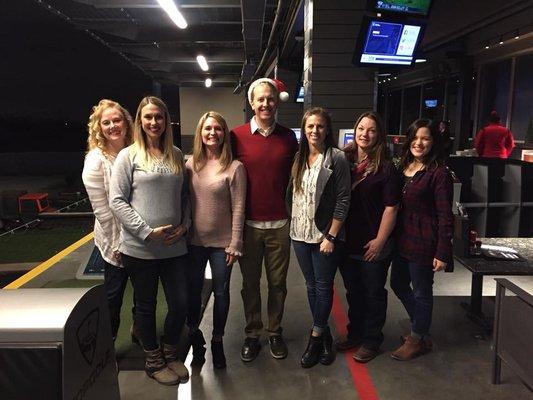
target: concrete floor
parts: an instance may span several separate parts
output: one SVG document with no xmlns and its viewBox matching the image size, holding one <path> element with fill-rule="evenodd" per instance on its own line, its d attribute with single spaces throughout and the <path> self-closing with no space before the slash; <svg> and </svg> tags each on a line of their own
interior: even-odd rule
<svg viewBox="0 0 533 400">
<path fill-rule="evenodd" d="M 182 400 L 227 399 L 375 399 L 374 396 L 359 395 L 350 372 L 350 365 L 355 371 L 356 381 L 360 381 L 365 373 L 369 374 L 378 398 L 384 400 L 409 400 L 430 398 L 436 400 L 460 399 L 477 400 L 532 399 L 533 395 L 507 367 L 503 367 L 502 385 L 495 386 L 490 383 L 491 359 L 490 340 L 483 339 L 483 330 L 468 320 L 460 304 L 470 292 L 470 273 L 458 264 L 453 274 L 437 274 L 435 281 L 435 304 L 432 331 L 435 347 L 434 352 L 410 362 L 402 363 L 392 360 L 389 355 L 398 345 L 398 337 L 410 329 L 404 308 L 390 291 L 387 323 L 384 330 L 386 338 L 382 347 L 383 353 L 364 367 L 341 354 L 331 366 L 318 365 L 308 370 L 299 367 L 299 360 L 306 345 L 311 319 L 308 308 L 303 278 L 293 256 L 288 279 L 289 290 L 284 320 L 284 334 L 289 347 L 289 357 L 284 360 L 275 360 L 270 356 L 267 341 L 263 339 L 263 347 L 257 359 L 250 363 L 243 363 L 238 356 L 244 338 L 242 301 L 240 295 L 241 277 L 238 265 L 234 270 L 231 286 L 232 301 L 224 342 L 228 364 L 227 370 L 213 370 L 209 349 L 206 355 L 207 361 L 201 369 L 192 370 L 191 381 L 178 387 L 165 387 L 148 378 L 142 371 L 121 371 L 119 377 L 122 399 L 178 399 Z M 212 301 L 210 301 L 202 325 L 202 329 L 209 342 L 212 317 Z M 510 278 L 527 291 L 533 293 L 533 277 Z M 494 291 L 492 279 L 486 277 L 484 294 L 491 295 Z M 344 292 L 339 275 L 336 284 L 338 296 L 344 305 Z M 492 312 L 492 302 L 485 297 L 484 310 L 488 315 Z M 331 326 L 336 334 L 336 324 L 332 319 Z M 191 354 L 186 363 L 190 363 Z"/>
</svg>

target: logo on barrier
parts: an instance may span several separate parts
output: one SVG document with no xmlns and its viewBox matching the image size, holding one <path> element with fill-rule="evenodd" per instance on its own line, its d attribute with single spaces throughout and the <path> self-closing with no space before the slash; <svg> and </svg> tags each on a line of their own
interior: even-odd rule
<svg viewBox="0 0 533 400">
<path fill-rule="evenodd" d="M 87 315 L 78 328 L 77 333 L 77 337 L 78 345 L 83 356 L 86 362 L 90 365 L 92 365 L 94 358 L 96 347 L 97 341 L 97 337 L 99 321 L 99 309 L 94 309 Z"/>
</svg>

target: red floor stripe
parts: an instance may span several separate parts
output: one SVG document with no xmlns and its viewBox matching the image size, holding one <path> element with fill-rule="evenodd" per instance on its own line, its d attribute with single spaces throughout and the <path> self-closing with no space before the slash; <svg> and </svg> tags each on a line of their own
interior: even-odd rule
<svg viewBox="0 0 533 400">
<path fill-rule="evenodd" d="M 351 374 L 354 385 L 360 400 L 378 400 L 378 396 L 371 378 L 365 364 L 358 363 L 352 359 L 353 352 L 345 352 L 344 355 Z M 333 300 L 332 315 L 335 321 L 337 333 L 340 335 L 346 335 L 346 328 L 348 321 L 346 313 L 336 291 L 335 290 Z"/>
</svg>

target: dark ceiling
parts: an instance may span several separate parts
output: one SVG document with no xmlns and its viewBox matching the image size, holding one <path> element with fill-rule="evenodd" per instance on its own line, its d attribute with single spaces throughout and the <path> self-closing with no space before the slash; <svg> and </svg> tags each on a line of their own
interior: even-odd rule
<svg viewBox="0 0 533 400">
<path fill-rule="evenodd" d="M 278 2 L 274 0 L 183 0 L 175 1 L 189 26 L 185 29 L 179 29 L 162 9 L 156 0 L 36 0 L 44 7 L 108 46 L 114 51 L 119 53 L 154 79 L 162 83 L 173 83 L 187 86 L 202 85 L 207 77 L 212 78 L 215 86 L 235 86 L 239 80 L 245 61 L 254 65 L 259 62 L 269 37 Z M 201 71 L 195 57 L 200 54 L 206 57 L 210 68 L 208 72 Z"/>
</svg>

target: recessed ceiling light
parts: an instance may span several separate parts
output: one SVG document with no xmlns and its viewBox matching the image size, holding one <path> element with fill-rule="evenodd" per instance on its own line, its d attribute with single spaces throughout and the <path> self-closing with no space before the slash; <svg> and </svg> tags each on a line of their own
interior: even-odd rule
<svg viewBox="0 0 533 400">
<path fill-rule="evenodd" d="M 200 67 L 203 71 L 208 71 L 209 69 L 209 67 L 206 59 L 205 56 L 201 55 L 197 55 L 196 59 Z"/>
<path fill-rule="evenodd" d="M 210 88 L 212 85 L 212 79 L 210 78 L 206 78 L 205 81 L 205 87 Z"/>
</svg>

